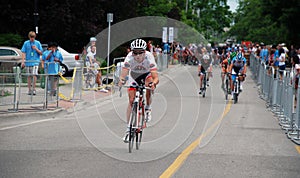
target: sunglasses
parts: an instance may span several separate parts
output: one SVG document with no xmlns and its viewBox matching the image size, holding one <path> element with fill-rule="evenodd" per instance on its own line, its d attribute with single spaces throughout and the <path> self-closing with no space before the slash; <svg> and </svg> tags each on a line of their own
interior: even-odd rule
<svg viewBox="0 0 300 178">
<path fill-rule="evenodd" d="M 144 51 L 136 52 L 138 51 L 133 51 L 133 54 L 136 55 L 140 55 L 144 53 Z"/>
</svg>

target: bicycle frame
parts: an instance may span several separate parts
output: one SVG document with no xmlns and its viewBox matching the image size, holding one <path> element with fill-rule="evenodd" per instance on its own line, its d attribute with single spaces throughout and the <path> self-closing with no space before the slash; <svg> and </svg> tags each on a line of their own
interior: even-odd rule
<svg viewBox="0 0 300 178">
<path fill-rule="evenodd" d="M 236 76 L 235 80 L 233 82 L 234 89 L 233 92 L 233 96 L 234 104 L 238 102 L 238 98 L 240 91 L 240 81 L 239 77 L 243 75 L 239 73 L 240 74 L 235 74 Z"/>
<path fill-rule="evenodd" d="M 131 114 L 129 122 L 129 153 L 133 152 L 132 151 L 134 141 L 136 141 L 136 149 L 138 150 L 140 146 L 142 138 L 143 129 L 146 128 L 145 115 L 145 94 L 144 90 L 147 89 L 151 90 L 152 89 L 143 85 L 137 85 L 135 86 L 125 86 L 128 88 L 134 88 L 135 90 L 135 97 L 132 106 Z"/>
<path fill-rule="evenodd" d="M 225 73 L 225 81 L 224 79 L 225 85 L 224 91 L 225 93 L 225 99 L 228 100 L 228 95 L 230 91 L 229 90 L 230 86 L 230 82 L 229 75 L 228 73 Z"/>
</svg>

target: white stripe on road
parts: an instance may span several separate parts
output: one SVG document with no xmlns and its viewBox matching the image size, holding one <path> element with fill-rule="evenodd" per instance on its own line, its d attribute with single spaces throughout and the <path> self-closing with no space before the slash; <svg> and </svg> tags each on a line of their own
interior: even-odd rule
<svg viewBox="0 0 300 178">
<path fill-rule="evenodd" d="M 0 131 L 12 129 L 25 126 L 31 125 L 44 122 L 56 120 L 57 119 L 50 118 L 52 119 L 48 119 L 40 120 L 32 122 L 20 124 L 12 126 L 11 126 L 0 128 Z"/>
</svg>

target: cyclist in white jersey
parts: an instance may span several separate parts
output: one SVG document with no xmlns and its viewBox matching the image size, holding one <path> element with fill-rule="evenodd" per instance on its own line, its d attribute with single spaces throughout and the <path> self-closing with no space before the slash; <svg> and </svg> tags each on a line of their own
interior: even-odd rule
<svg viewBox="0 0 300 178">
<path fill-rule="evenodd" d="M 130 86 L 136 85 L 145 84 L 145 86 L 150 87 L 154 90 L 159 81 L 157 70 L 157 65 L 154 57 L 152 53 L 146 50 L 147 44 L 144 40 L 140 39 L 135 39 L 131 44 L 131 52 L 129 52 L 124 61 L 124 66 L 121 73 L 120 79 L 119 86 L 121 86 L 125 83 L 125 79 L 128 74 L 128 81 L 127 81 Z M 128 124 L 130 117 L 131 110 L 135 95 L 135 91 L 133 88 L 129 88 L 128 91 L 129 101 L 127 111 L 127 127 L 125 136 L 123 139 L 125 143 L 128 139 L 128 135 L 129 129 Z M 151 119 L 151 91 L 146 90 L 146 108 L 145 106 L 146 114 L 146 120 L 148 123 Z"/>
</svg>

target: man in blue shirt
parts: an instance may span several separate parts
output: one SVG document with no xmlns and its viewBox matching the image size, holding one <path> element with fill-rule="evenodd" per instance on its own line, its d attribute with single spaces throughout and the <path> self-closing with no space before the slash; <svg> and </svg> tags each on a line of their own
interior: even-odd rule
<svg viewBox="0 0 300 178">
<path fill-rule="evenodd" d="M 57 49 L 58 45 L 56 42 L 52 42 L 48 44 L 48 50 L 43 53 L 42 59 L 45 72 L 48 75 L 49 79 L 49 84 L 51 91 L 50 95 L 55 96 L 56 94 L 57 84 L 58 78 L 58 74 L 60 70 L 60 64 L 63 60 L 63 58 L 61 52 Z M 49 88 L 48 85 L 47 87 Z"/>
<path fill-rule="evenodd" d="M 28 35 L 29 39 L 30 40 L 25 41 L 21 49 L 22 53 L 22 61 L 21 68 L 26 67 L 26 72 L 28 75 L 27 79 L 28 89 L 28 94 L 31 95 L 36 95 L 36 89 L 35 91 L 37 77 L 38 73 L 38 68 L 40 61 L 40 55 L 42 55 L 42 47 L 41 43 L 37 40 L 35 40 L 36 36 L 36 34 L 34 31 L 30 31 Z M 33 79 L 33 81 L 30 80 Z"/>
<path fill-rule="evenodd" d="M 268 64 L 268 60 L 269 54 L 268 49 L 267 49 L 265 44 L 263 42 L 262 45 L 262 50 L 260 52 L 260 57 L 262 61 L 266 64 Z"/>
</svg>

